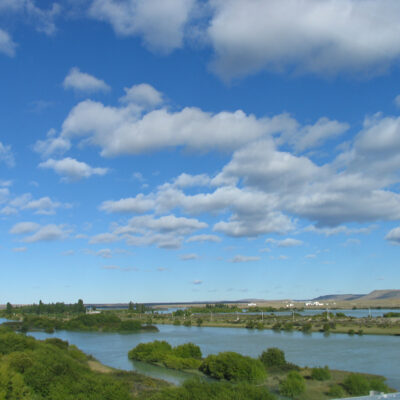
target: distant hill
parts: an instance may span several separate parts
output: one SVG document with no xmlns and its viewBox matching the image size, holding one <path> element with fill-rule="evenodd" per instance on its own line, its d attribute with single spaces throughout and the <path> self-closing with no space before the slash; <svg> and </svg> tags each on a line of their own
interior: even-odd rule
<svg viewBox="0 0 400 400">
<path fill-rule="evenodd" d="M 336 294 L 321 296 L 311 300 L 316 301 L 325 300 L 338 301 L 349 301 L 353 300 L 364 301 L 378 300 L 395 299 L 400 299 L 400 290 L 375 290 L 368 294 Z"/>
</svg>

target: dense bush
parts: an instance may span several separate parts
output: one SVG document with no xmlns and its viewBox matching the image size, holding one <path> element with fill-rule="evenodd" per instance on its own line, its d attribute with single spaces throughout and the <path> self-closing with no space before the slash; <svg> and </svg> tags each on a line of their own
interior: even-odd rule
<svg viewBox="0 0 400 400">
<path fill-rule="evenodd" d="M 266 377 L 266 372 L 264 367 L 260 360 L 258 360 L 232 352 L 224 352 L 217 355 L 210 355 L 205 359 L 199 369 L 204 373 L 209 376 L 219 380 L 223 379 L 234 382 L 238 382 L 243 381 L 255 383 L 262 382 Z"/>
<path fill-rule="evenodd" d="M 311 376 L 313 380 L 323 381 L 328 380 L 332 377 L 331 376 L 330 371 L 327 365 L 323 368 L 322 367 L 312 368 L 311 375 Z"/>
<path fill-rule="evenodd" d="M 303 377 L 299 372 L 295 371 L 291 371 L 284 380 L 280 383 L 279 388 L 279 393 L 284 396 L 292 398 L 304 393 L 305 389 L 305 381 Z"/>
<path fill-rule="evenodd" d="M 275 368 L 279 369 L 283 367 L 286 363 L 285 355 L 283 351 L 277 348 L 269 348 L 261 354 L 260 359 L 266 368 Z"/>
<path fill-rule="evenodd" d="M 49 340 L 44 342 L 36 341 L 35 339 L 14 333 L 6 333 L 0 332 L 0 342 L 3 355 L 0 359 L 0 399 L 17 400 L 124 400 L 130 399 L 129 391 L 125 385 L 111 377 L 91 371 L 87 364 L 87 357 L 77 349 L 60 340 Z"/>
<path fill-rule="evenodd" d="M 156 341 L 149 343 L 142 343 L 137 346 L 127 354 L 130 359 L 153 363 L 161 363 L 169 368 L 180 370 L 183 369 L 198 369 L 202 362 L 201 361 L 202 356 L 200 348 L 192 343 L 187 343 L 173 348 L 170 344 L 165 341 Z"/>
<path fill-rule="evenodd" d="M 343 388 L 339 385 L 335 384 L 336 385 L 332 385 L 327 393 L 330 396 L 334 398 L 340 398 L 345 396 L 345 392 Z"/>
<path fill-rule="evenodd" d="M 138 345 L 127 354 L 130 359 L 148 362 L 159 362 L 164 360 L 168 354 L 172 354 L 172 346 L 165 341 L 156 341 L 149 343 L 141 343 Z"/>
<path fill-rule="evenodd" d="M 370 386 L 370 384 L 368 380 L 365 376 L 358 374 L 350 374 L 345 380 L 343 384 L 344 387 L 349 394 L 354 395 L 365 395 L 369 394 Z"/>
<path fill-rule="evenodd" d="M 192 380 L 184 383 L 181 387 L 167 388 L 149 398 L 149 400 L 275 400 L 275 397 L 268 390 L 263 387 L 258 387 L 250 384 L 242 383 L 235 385 L 227 383 L 217 382 L 210 383 L 197 380 Z"/>
</svg>

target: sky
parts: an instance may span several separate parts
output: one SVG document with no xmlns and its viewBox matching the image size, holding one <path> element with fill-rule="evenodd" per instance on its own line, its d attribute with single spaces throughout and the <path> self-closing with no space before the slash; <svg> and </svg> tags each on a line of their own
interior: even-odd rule
<svg viewBox="0 0 400 400">
<path fill-rule="evenodd" d="M 81 298 L 86 302 L 146 302 L 215 301 L 245 299 L 308 299 L 331 293 L 367 293 L 376 289 L 400 289 L 400 2 L 396 0 L 36 0 L 0 0 L 0 303 L 71 302 Z"/>
</svg>

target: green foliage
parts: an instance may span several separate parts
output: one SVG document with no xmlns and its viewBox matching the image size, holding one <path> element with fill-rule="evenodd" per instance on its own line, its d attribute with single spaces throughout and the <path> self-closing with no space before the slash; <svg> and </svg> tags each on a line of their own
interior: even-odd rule
<svg viewBox="0 0 400 400">
<path fill-rule="evenodd" d="M 400 318 L 400 312 L 390 312 L 383 314 L 383 317 L 386 318 Z"/>
<path fill-rule="evenodd" d="M 178 357 L 185 358 L 192 358 L 200 360 L 202 359 L 202 354 L 200 348 L 196 345 L 192 343 L 188 343 L 177 346 L 174 350 L 174 354 Z"/>
<path fill-rule="evenodd" d="M 161 363 L 166 367 L 179 370 L 188 369 L 198 369 L 201 364 L 201 358 L 202 356 L 200 348 L 192 343 L 187 343 L 173 348 L 170 344 L 165 341 L 156 341 L 149 343 L 142 343 L 137 346 L 127 354 L 130 359 L 153 363 Z"/>
<path fill-rule="evenodd" d="M 327 393 L 330 396 L 334 398 L 340 398 L 345 396 L 345 392 L 343 388 L 339 385 L 335 384 L 336 385 L 332 385 Z"/>
<path fill-rule="evenodd" d="M 389 392 L 389 388 L 385 383 L 385 378 L 375 377 L 377 378 L 372 378 L 369 380 L 370 390 L 381 392 L 385 392 L 385 393 Z"/>
<path fill-rule="evenodd" d="M 0 362 L 0 399 L 15 400 L 115 400 L 126 400 L 130 399 L 129 391 L 124 384 L 108 376 L 92 372 L 87 365 L 87 357 L 81 352 L 75 348 L 81 355 L 79 360 L 71 355 L 71 346 L 66 342 L 51 339 L 44 342 L 36 341 L 35 339 L 11 332 L 6 333 L 0 332 L 1 355 Z"/>
<path fill-rule="evenodd" d="M 312 325 L 311 323 L 307 323 L 303 325 L 301 329 L 303 333 L 308 333 L 312 331 Z"/>
<path fill-rule="evenodd" d="M 365 395 L 369 394 L 370 386 L 368 380 L 365 376 L 358 374 L 351 374 L 344 380 L 343 385 L 347 392 L 352 395 Z"/>
<path fill-rule="evenodd" d="M 260 361 L 263 363 L 266 368 L 272 368 L 281 369 L 286 365 L 286 361 L 284 352 L 281 350 L 277 348 L 268 348 L 267 350 L 262 353 L 260 357 Z"/>
<path fill-rule="evenodd" d="M 224 313 L 243 312 L 240 308 L 235 305 L 230 306 L 225 304 L 219 303 L 215 304 L 208 304 L 204 307 L 192 307 L 188 310 L 192 313 L 197 313 L 195 314 L 204 313 Z"/>
<path fill-rule="evenodd" d="M 280 383 L 279 388 L 279 392 L 281 395 L 293 398 L 305 392 L 306 385 L 305 387 L 305 381 L 303 377 L 299 372 L 295 371 L 291 371 L 284 380 Z"/>
<path fill-rule="evenodd" d="M 349 334 L 347 335 L 353 336 L 355 334 L 355 330 L 353 329 L 349 329 L 347 333 Z"/>
<path fill-rule="evenodd" d="M 184 383 L 181 387 L 167 388 L 149 398 L 149 400 L 274 400 L 276 399 L 265 387 L 259 387 L 245 383 L 242 383 L 235 385 L 229 383 L 215 382 L 205 382 L 198 380 L 191 380 Z"/>
<path fill-rule="evenodd" d="M 181 321 L 177 319 L 175 319 L 173 323 L 173 325 L 178 326 L 182 325 L 181 324 Z"/>
<path fill-rule="evenodd" d="M 258 383 L 264 381 L 266 377 L 266 372 L 264 367 L 260 360 L 258 360 L 232 352 L 224 352 L 217 355 L 210 355 L 205 359 L 199 369 L 205 374 L 213 378 L 221 380 L 222 379 L 234 382 L 246 381 L 247 382 Z"/>
<path fill-rule="evenodd" d="M 198 327 L 202 327 L 201 326 L 203 323 L 203 319 L 201 318 L 197 318 L 196 323 Z"/>
<path fill-rule="evenodd" d="M 192 323 L 190 319 L 186 320 L 185 319 L 184 326 L 189 327 L 193 326 L 192 325 Z"/>
<path fill-rule="evenodd" d="M 326 367 L 321 368 L 323 367 L 312 368 L 311 375 L 312 379 L 315 380 L 322 381 L 329 380 L 331 377 L 330 371 L 327 365 Z"/>
<path fill-rule="evenodd" d="M 155 341 L 150 343 L 141 343 L 133 349 L 129 351 L 128 356 L 130 359 L 148 362 L 159 362 L 164 360 L 168 354 L 172 354 L 172 346 L 165 341 L 159 341 Z"/>
</svg>

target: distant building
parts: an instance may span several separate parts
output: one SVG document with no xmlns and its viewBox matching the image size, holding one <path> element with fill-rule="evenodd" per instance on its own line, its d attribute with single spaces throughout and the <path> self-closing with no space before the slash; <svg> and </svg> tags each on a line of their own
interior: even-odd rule
<svg viewBox="0 0 400 400">
<path fill-rule="evenodd" d="M 324 306 L 324 303 L 321 303 L 317 301 L 313 301 L 315 302 L 306 302 L 305 305 L 307 307 Z"/>
<path fill-rule="evenodd" d="M 249 302 L 248 307 L 254 307 L 258 305 L 255 303 L 250 303 Z"/>
<path fill-rule="evenodd" d="M 86 314 L 100 314 L 101 312 L 102 311 L 98 311 L 94 309 L 91 307 L 87 307 L 86 310 Z"/>
</svg>

